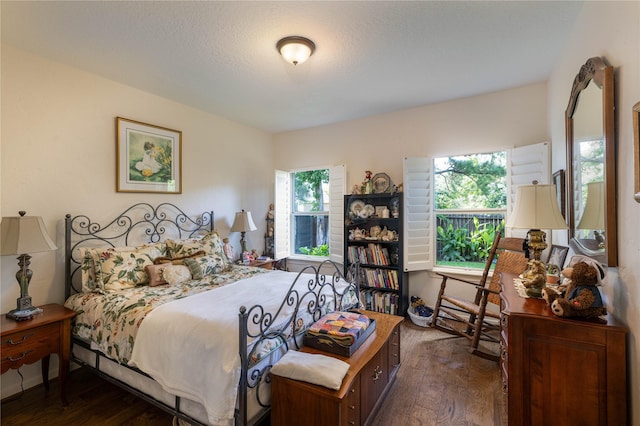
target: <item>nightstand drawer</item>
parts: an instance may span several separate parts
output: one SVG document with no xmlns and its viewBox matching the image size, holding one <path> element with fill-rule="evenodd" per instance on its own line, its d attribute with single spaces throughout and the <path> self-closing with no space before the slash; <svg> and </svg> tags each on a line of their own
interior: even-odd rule
<svg viewBox="0 0 640 426">
<path fill-rule="evenodd" d="M 8 370 L 17 368 L 24 364 L 31 364 L 50 354 L 59 352 L 60 332 L 60 327 L 57 322 L 47 325 L 2 336 L 1 355 L 2 360 L 1 365 L 2 374 Z"/>
</svg>

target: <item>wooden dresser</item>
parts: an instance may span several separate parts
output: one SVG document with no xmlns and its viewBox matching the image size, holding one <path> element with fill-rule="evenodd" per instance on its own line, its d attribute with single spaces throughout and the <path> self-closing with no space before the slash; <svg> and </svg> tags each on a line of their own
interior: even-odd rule
<svg viewBox="0 0 640 426">
<path fill-rule="evenodd" d="M 546 424 L 569 425 L 627 425 L 626 340 L 627 330 L 609 314 L 606 325 L 590 320 L 578 320 L 556 317 L 543 299 L 520 298 L 513 284 L 514 275 L 505 273 L 501 278 L 502 285 L 501 354 L 500 364 L 503 380 L 503 388 L 508 400 L 508 425 L 537 425 Z"/>
<path fill-rule="evenodd" d="M 280 426 L 287 425 L 365 425 L 371 423 L 377 410 L 394 381 L 400 364 L 400 327 L 403 317 L 367 311 L 360 311 L 377 322 L 376 329 L 350 358 L 324 352 L 308 347 L 303 347 L 301 351 L 311 353 L 320 353 L 340 359 L 350 364 L 350 368 L 344 378 L 340 389 L 336 391 L 323 387 L 274 375 L 272 375 L 271 393 L 272 397 L 271 424 Z"/>
</svg>

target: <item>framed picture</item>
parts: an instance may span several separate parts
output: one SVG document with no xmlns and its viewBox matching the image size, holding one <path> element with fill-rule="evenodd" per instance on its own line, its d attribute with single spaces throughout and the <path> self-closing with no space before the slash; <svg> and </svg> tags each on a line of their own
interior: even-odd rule
<svg viewBox="0 0 640 426">
<path fill-rule="evenodd" d="M 546 263 L 548 265 L 555 265 L 562 269 L 564 265 L 568 252 L 569 248 L 564 246 L 552 245 Z"/>
<path fill-rule="evenodd" d="M 116 192 L 164 193 L 181 194 L 182 190 L 181 162 L 182 132 L 123 118 L 117 117 L 117 160 L 116 169 L 117 181 Z"/>
<path fill-rule="evenodd" d="M 635 186 L 634 199 L 640 204 L 640 101 L 634 105 L 633 110 L 633 126 L 634 148 L 635 180 Z"/>
<path fill-rule="evenodd" d="M 558 203 L 562 216 L 566 219 L 566 211 L 565 178 L 565 169 L 560 169 L 553 174 L 553 183 L 556 188 L 556 194 Z"/>
</svg>

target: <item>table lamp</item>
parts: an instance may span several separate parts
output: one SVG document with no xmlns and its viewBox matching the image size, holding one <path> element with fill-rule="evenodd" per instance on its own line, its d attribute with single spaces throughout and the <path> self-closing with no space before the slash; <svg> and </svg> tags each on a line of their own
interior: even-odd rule
<svg viewBox="0 0 640 426">
<path fill-rule="evenodd" d="M 247 251 L 245 236 L 245 232 L 255 231 L 257 228 L 252 218 L 251 212 L 247 212 L 244 210 L 235 214 L 235 218 L 232 226 L 230 232 L 241 232 L 241 247 L 242 253 L 248 252 Z"/>
<path fill-rule="evenodd" d="M 3 217 L 1 224 L 1 255 L 17 255 L 19 269 L 16 274 L 16 278 L 20 287 L 20 296 L 17 300 L 17 308 L 7 313 L 5 317 L 18 321 L 31 319 L 33 315 L 43 312 L 39 308 L 32 306 L 28 290 L 29 284 L 32 277 L 32 272 L 29 268 L 31 257 L 28 253 L 56 250 L 57 248 L 48 234 L 42 218 L 38 216 L 26 216 L 26 211 L 19 211 L 19 217 Z"/>
<path fill-rule="evenodd" d="M 540 185 L 536 180 L 530 185 L 522 185 L 518 187 L 513 211 L 508 220 L 506 226 L 514 228 L 530 229 L 525 240 L 525 251 L 533 250 L 533 258 L 529 261 L 527 270 L 523 275 L 527 294 L 532 297 L 541 297 L 541 293 L 546 281 L 546 267 L 541 260 L 541 254 L 547 248 L 546 233 L 541 229 L 567 229 L 567 225 L 559 209 L 555 185 Z"/>
<path fill-rule="evenodd" d="M 595 240 L 597 241 L 599 249 L 605 249 L 604 241 L 605 242 L 604 232 L 605 224 L 604 195 L 604 182 L 600 181 L 587 183 L 587 196 L 584 210 L 581 218 L 577 226 L 578 229 L 593 230 Z"/>
</svg>

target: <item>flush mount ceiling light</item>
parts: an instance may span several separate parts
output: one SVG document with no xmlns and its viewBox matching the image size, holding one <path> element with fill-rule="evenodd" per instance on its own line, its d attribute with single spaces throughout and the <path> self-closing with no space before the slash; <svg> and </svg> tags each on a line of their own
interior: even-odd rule
<svg viewBox="0 0 640 426">
<path fill-rule="evenodd" d="M 315 51 L 315 46 L 314 42 L 304 37 L 298 36 L 289 36 L 278 41 L 276 45 L 277 49 L 285 60 L 295 65 L 305 62 Z"/>
</svg>

